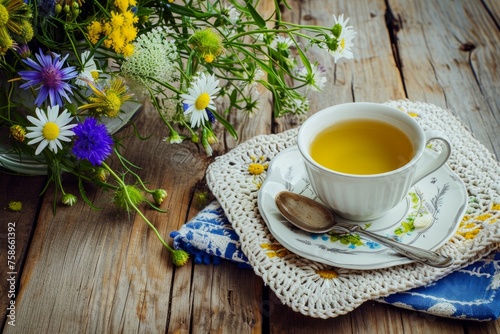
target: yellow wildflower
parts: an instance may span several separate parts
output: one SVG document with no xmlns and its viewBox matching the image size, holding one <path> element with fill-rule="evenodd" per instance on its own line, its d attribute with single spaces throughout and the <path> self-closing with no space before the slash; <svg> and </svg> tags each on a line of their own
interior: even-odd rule
<svg viewBox="0 0 500 334">
<path fill-rule="evenodd" d="M 129 43 L 125 45 L 122 51 L 123 56 L 125 57 L 129 57 L 133 55 L 135 48 L 133 44 Z"/>
<path fill-rule="evenodd" d="M 123 15 L 114 11 L 111 11 L 111 25 L 114 30 L 123 26 L 125 20 Z"/>
<path fill-rule="evenodd" d="M 124 18 L 124 24 L 127 25 L 132 25 L 138 23 L 139 19 L 132 11 L 129 10 L 122 13 L 122 14 Z"/>
<path fill-rule="evenodd" d="M 126 42 L 127 43 L 134 40 L 137 36 L 137 28 L 132 25 L 124 25 L 121 30 L 122 30 L 122 35 Z"/>
<path fill-rule="evenodd" d="M 129 1 L 127 0 L 115 0 L 114 5 L 120 9 L 120 11 L 124 12 L 128 9 L 129 5 Z"/>
<path fill-rule="evenodd" d="M 97 21 L 93 21 L 87 28 L 88 33 L 88 37 L 90 41 L 92 44 L 96 44 L 99 40 L 100 39 L 100 35 L 102 32 L 102 27 L 101 23 Z"/>
<path fill-rule="evenodd" d="M 109 86 L 101 90 L 97 86 L 90 82 L 87 82 L 93 93 L 88 99 L 91 103 L 80 106 L 79 109 L 84 110 L 94 109 L 97 114 L 104 115 L 108 117 L 117 117 L 121 109 L 123 103 L 131 98 L 131 94 L 127 94 L 127 88 L 124 84 L 123 80 L 119 78 L 114 78 L 111 82 Z"/>
</svg>

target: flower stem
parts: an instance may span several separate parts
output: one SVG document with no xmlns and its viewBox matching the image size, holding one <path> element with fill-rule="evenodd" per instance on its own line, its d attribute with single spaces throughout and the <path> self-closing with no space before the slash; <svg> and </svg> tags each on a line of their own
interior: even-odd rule
<svg viewBox="0 0 500 334">
<path fill-rule="evenodd" d="M 115 178 L 116 182 L 122 187 L 127 198 L 128 203 L 140 216 L 149 226 L 154 232 L 159 240 L 170 252 L 174 252 L 175 250 L 170 247 L 164 240 L 156 228 L 145 216 L 137 207 L 131 200 L 125 184 L 121 178 L 105 163 L 103 162 L 102 166 L 109 171 L 111 175 Z"/>
</svg>

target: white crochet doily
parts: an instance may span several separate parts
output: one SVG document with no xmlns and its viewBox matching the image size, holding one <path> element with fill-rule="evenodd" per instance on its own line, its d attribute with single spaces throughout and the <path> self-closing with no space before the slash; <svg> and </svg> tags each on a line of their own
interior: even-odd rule
<svg viewBox="0 0 500 334">
<path fill-rule="evenodd" d="M 405 101 L 391 101 L 386 103 L 412 115 L 425 129 L 430 128 L 444 131 L 451 141 L 453 149 L 448 165 L 465 183 L 469 196 L 467 211 L 456 234 L 439 251 L 455 258 L 454 264 L 448 268 L 440 269 L 417 263 L 375 270 L 353 270 L 341 269 L 305 259 L 288 251 L 278 244 L 268 229 L 259 212 L 257 201 L 258 188 L 265 176 L 265 166 L 279 152 L 296 144 L 297 129 L 289 130 L 279 134 L 258 136 L 240 145 L 228 153 L 217 158 L 207 169 L 207 182 L 239 236 L 242 248 L 254 270 L 285 304 L 294 310 L 309 316 L 323 318 L 335 317 L 351 311 L 366 301 L 427 284 L 471 263 L 498 248 L 500 244 L 500 165 L 488 150 L 473 137 L 450 112 L 431 104 Z M 264 167 L 261 175 L 257 166 Z"/>
</svg>

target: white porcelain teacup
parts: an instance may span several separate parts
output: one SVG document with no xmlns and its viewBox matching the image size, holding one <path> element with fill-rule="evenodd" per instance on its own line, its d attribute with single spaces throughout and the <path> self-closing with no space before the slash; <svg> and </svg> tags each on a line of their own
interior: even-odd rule
<svg viewBox="0 0 500 334">
<path fill-rule="evenodd" d="M 357 221 L 365 221 L 379 218 L 389 211 L 405 198 L 411 186 L 440 167 L 448 160 L 451 150 L 451 146 L 445 135 L 438 131 L 432 130 L 424 131 L 418 123 L 408 114 L 390 106 L 375 103 L 361 102 L 356 102 L 331 106 L 316 113 L 306 120 L 299 130 L 298 135 L 298 147 L 304 159 L 307 172 L 313 189 L 319 198 L 331 209 L 339 215 L 347 219 Z M 340 172 L 326 167 L 315 160 L 311 155 L 311 147 L 318 135 L 324 131 L 343 122 L 371 120 L 391 125 L 404 133 L 411 144 L 412 149 L 402 166 L 384 172 L 363 174 L 358 173 Z M 431 159 L 422 159 L 425 148 L 429 141 L 436 139 L 442 143 L 442 150 Z M 335 147 L 335 139 L 330 146 Z M 357 153 L 352 153 L 353 158 Z"/>
</svg>

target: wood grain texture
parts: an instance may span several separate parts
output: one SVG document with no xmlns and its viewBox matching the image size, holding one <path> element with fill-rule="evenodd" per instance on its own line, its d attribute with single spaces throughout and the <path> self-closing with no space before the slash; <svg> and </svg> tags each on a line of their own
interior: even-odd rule
<svg viewBox="0 0 500 334">
<path fill-rule="evenodd" d="M 497 24 L 481 1 L 439 1 L 427 0 L 418 2 L 396 1 L 388 1 L 398 30 L 394 32 L 397 37 L 397 49 L 401 59 L 404 80 L 409 99 L 416 101 L 426 101 L 453 111 L 474 135 L 480 141 L 498 157 L 500 157 L 500 112 L 500 101 L 498 94 L 500 83 L 499 57 L 500 53 L 500 37 Z"/>
<path fill-rule="evenodd" d="M 0 268 L 2 275 L 0 282 L 0 289 L 1 293 L 0 304 L 0 319 L 4 319 L 11 313 L 7 309 L 11 304 L 11 300 L 15 300 L 14 308 L 18 301 L 12 298 L 12 290 L 16 296 L 26 257 L 30 245 L 31 237 L 34 231 L 36 218 L 42 197 L 39 195 L 42 193 L 46 180 L 45 176 L 29 177 L 5 174 L 0 174 L 0 255 Z M 8 209 L 10 201 L 17 201 L 21 202 L 23 207 L 21 211 L 15 212 Z M 8 242 L 9 238 L 14 241 L 14 254 L 9 253 Z M 8 260 L 14 261 L 14 268 L 9 267 L 12 265 Z M 6 321 L 15 320 L 12 316 Z M 13 227 L 15 231 L 9 230 L 9 227 Z M 3 326 L 3 320 L 0 326 L 0 331 Z"/>
<path fill-rule="evenodd" d="M 235 264 L 224 262 L 217 266 L 189 263 L 179 269 L 172 265 L 170 256 L 141 218 L 115 209 L 110 199 L 111 193 L 88 187 L 88 194 L 102 210 L 92 210 L 81 201 L 71 208 L 58 207 L 57 216 L 52 214 L 52 187 L 43 198 L 38 196 L 45 179 L 16 177 L 0 174 L 0 209 L 10 200 L 22 199 L 25 209 L 20 213 L 2 212 L 0 222 L 15 220 L 22 226 L 16 236 L 22 254 L 28 252 L 25 263 L 20 262 L 16 268 L 22 275 L 16 302 L 16 327 L 3 325 L 3 333 L 316 333 L 500 333 L 500 320 L 484 323 L 442 318 L 369 301 L 348 314 L 331 319 L 316 319 L 304 316 L 285 306 L 251 269 L 240 269 Z M 358 33 L 355 39 L 354 59 L 336 62 L 323 50 L 312 50 L 311 60 L 317 61 L 327 69 L 328 81 L 324 91 L 310 95 L 311 114 L 333 104 L 355 101 L 383 102 L 392 99 L 408 99 L 433 103 L 453 111 L 484 145 L 500 156 L 500 115 L 499 76 L 500 2 L 495 0 L 414 1 L 402 0 L 287 0 L 293 9 L 285 12 L 284 20 L 306 24 L 333 25 L 332 15 L 345 15 Z M 218 144 L 214 145 L 214 157 L 207 158 L 202 147 L 188 142 L 178 145 L 169 145 L 162 141 L 166 131 L 149 107 L 137 122 L 141 132 L 155 135 L 144 142 L 133 138 L 131 127 L 120 134 L 127 148 L 124 155 L 142 168 L 138 172 L 151 188 L 165 188 L 169 194 L 162 206 L 168 213 L 159 213 L 144 207 L 146 215 L 169 243 L 169 232 L 178 229 L 199 212 L 194 195 L 207 190 L 204 181 L 205 170 L 214 159 L 256 135 L 278 132 L 298 126 L 305 117 L 289 116 L 274 120 L 272 113 L 273 102 L 269 94 L 262 91 L 260 111 L 253 116 L 232 113 L 229 117 L 239 135 L 237 141 L 217 127 Z M 259 12 L 266 16 L 272 14 L 274 1 L 260 1 Z M 0 262 L 5 258 L 4 231 L 0 229 Z M 66 178 L 67 192 L 78 193 L 71 178 Z M 2 282 L 1 314 L 5 320 L 4 282 Z"/>
</svg>

